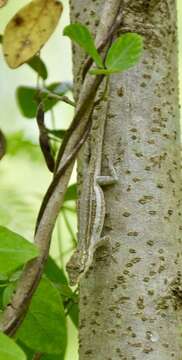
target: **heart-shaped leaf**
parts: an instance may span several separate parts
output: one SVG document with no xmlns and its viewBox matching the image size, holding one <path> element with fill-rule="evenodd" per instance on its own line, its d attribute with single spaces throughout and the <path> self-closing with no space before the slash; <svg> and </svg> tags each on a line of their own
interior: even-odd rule
<svg viewBox="0 0 182 360">
<path fill-rule="evenodd" d="M 8 65 L 12 68 L 16 68 L 31 58 L 39 51 L 49 38 L 55 29 L 56 26 L 62 13 L 63 7 L 60 1 L 56 0 L 34 0 L 29 3 L 21 9 L 15 15 L 6 26 L 3 39 L 3 49 L 4 55 Z"/>
<path fill-rule="evenodd" d="M 105 63 L 108 73 L 115 73 L 124 71 L 137 64 L 142 54 L 143 46 L 143 38 L 139 35 L 135 33 L 126 33 L 117 39 L 112 45 L 108 52 Z"/>
<path fill-rule="evenodd" d="M 95 46 L 93 38 L 87 27 L 82 24 L 78 23 L 74 23 L 65 27 L 64 31 L 64 35 L 69 37 L 72 41 L 76 42 L 79 46 L 83 48 L 88 55 L 90 55 L 95 62 L 97 66 L 102 68 L 103 64 L 102 59 L 97 50 Z"/>
<path fill-rule="evenodd" d="M 41 281 L 39 286 L 34 295 L 28 312 L 22 325 L 17 334 L 19 339 L 28 347 L 35 350 L 35 352 L 38 352 L 50 354 L 59 354 L 64 353 L 66 342 L 67 335 L 66 334 L 66 329 L 64 309 L 59 291 L 56 288 L 48 279 L 44 277 Z"/>
<path fill-rule="evenodd" d="M 31 259 L 37 257 L 38 255 L 38 250 L 35 245 L 29 242 L 21 236 L 18 234 L 4 227 L 0 227 L 0 272 L 3 273 L 9 273 L 13 271 L 17 268 L 21 266 Z"/>
<path fill-rule="evenodd" d="M 49 279 L 50 280 L 55 284 L 58 289 L 60 294 L 61 294 L 63 301 L 70 299 L 72 300 L 72 304 L 70 308 L 69 309 L 68 315 L 71 319 L 77 328 L 78 326 L 78 312 L 79 314 L 78 308 L 78 304 L 76 296 L 72 291 L 69 286 L 67 280 L 67 279 L 62 269 L 60 269 L 53 259 L 50 256 L 47 261 L 44 272 Z"/>
<path fill-rule="evenodd" d="M 24 353 L 18 345 L 10 338 L 1 332 L 0 333 L 0 360 L 26 360 L 26 357 Z"/>
</svg>

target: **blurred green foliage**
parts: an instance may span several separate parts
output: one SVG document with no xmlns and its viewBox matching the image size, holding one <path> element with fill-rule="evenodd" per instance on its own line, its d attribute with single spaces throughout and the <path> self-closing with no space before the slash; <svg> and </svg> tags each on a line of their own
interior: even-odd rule
<svg viewBox="0 0 182 360">
<path fill-rule="evenodd" d="M 69 40 L 60 36 L 65 25 L 69 23 L 68 10 L 68 0 L 65 0 L 63 17 L 59 26 L 49 42 L 41 52 L 41 57 L 46 64 L 46 68 L 39 62 L 31 63 L 29 67 L 25 65 L 14 71 L 9 69 L 5 63 L 1 53 L 0 54 L 1 100 L 1 110 L 0 127 L 7 137 L 7 154 L 0 163 L 0 177 L 1 181 L 0 202 L 0 213 L 1 225 L 6 226 L 32 240 L 36 218 L 43 196 L 52 177 L 46 167 L 38 143 L 38 129 L 34 117 L 36 109 L 29 102 L 24 105 L 24 111 L 22 116 L 17 106 L 16 97 L 17 88 L 19 88 L 19 104 L 20 102 L 20 90 L 24 86 L 29 89 L 37 86 L 37 75 L 35 70 L 39 69 L 44 82 L 48 76 L 49 84 L 57 81 L 72 83 L 71 62 L 71 52 Z M 77 334 L 75 326 L 78 322 L 77 296 L 72 292 L 70 295 L 66 277 L 64 273 L 65 265 L 75 245 L 76 239 L 76 227 L 75 204 L 74 200 L 76 196 L 75 173 L 73 174 L 71 186 L 66 196 L 66 202 L 59 218 L 54 232 L 51 253 L 59 267 L 49 259 L 45 272 L 49 279 L 54 282 L 63 299 L 64 306 L 67 306 L 72 322 L 68 321 L 68 344 L 66 356 L 64 360 L 77 359 Z M 46 115 L 46 126 L 50 129 L 63 129 L 67 127 L 71 120 L 74 110 L 66 104 L 57 103 L 53 111 Z M 9 4 L 0 10 L 0 33 L 2 34 L 6 23 L 18 9 L 28 2 L 28 0 L 9 1 Z M 179 20 L 179 64 L 180 96 L 181 100 L 182 62 L 182 24 Z M 178 0 L 178 18 L 180 21 L 182 14 L 182 3 Z M 26 111 L 31 112 L 30 120 L 25 119 Z M 70 300 L 72 296 L 75 301 L 70 308 Z M 53 130 L 51 136 L 57 135 Z M 0 286 L 0 293 L 4 290 Z M 56 356 L 55 360 L 62 359 Z M 49 356 L 42 358 L 48 360 Z M 54 146 L 57 148 L 58 143 Z"/>
<path fill-rule="evenodd" d="M 68 11 L 68 1 L 63 1 L 64 7 L 64 13 L 59 26 L 49 42 L 41 52 L 41 57 L 46 65 L 47 70 L 42 64 L 38 63 L 29 64 L 30 66 L 25 65 L 14 71 L 8 68 L 0 51 L 0 59 L 1 95 L 1 110 L 0 127 L 5 135 L 7 140 L 7 153 L 0 164 L 1 191 L 0 194 L 0 214 L 1 224 L 21 234 L 31 241 L 33 238 L 34 228 L 37 214 L 44 194 L 51 180 L 51 176 L 46 167 L 39 145 L 39 137 L 38 130 L 35 118 L 28 120 L 21 114 L 17 104 L 16 92 L 19 87 L 23 86 L 31 88 L 37 86 L 37 76 L 36 71 L 40 72 L 44 82 L 44 86 L 48 74 L 48 84 L 55 83 L 56 88 L 59 81 L 66 82 L 69 86 L 72 81 L 71 66 L 71 52 L 69 40 L 61 36 L 63 27 L 69 22 Z M 63 272 L 66 263 L 75 245 L 76 220 L 74 199 L 76 195 L 76 188 L 74 184 L 69 190 L 66 196 L 65 208 L 60 216 L 55 229 L 51 249 L 51 253 L 59 266 L 59 268 L 49 262 L 46 269 L 47 276 L 51 273 L 51 281 L 55 282 L 56 272 L 57 270 L 57 286 L 71 319 L 67 318 L 68 336 L 68 344 L 66 354 L 64 360 L 72 358 L 77 359 L 77 335 L 76 326 L 78 322 L 78 316 L 77 299 L 74 294 L 74 302 L 70 301 L 72 294 L 68 294 L 67 281 Z M 70 106 L 51 99 L 50 104 L 57 104 L 53 111 L 46 115 L 46 126 L 50 129 L 58 129 L 49 134 L 52 139 L 58 139 L 54 142 L 55 150 L 59 145 L 60 141 L 59 137 L 61 134 L 60 129 L 67 128 L 72 118 L 73 110 Z M 18 9 L 28 2 L 24 0 L 18 0 L 10 3 L 0 10 L 0 34 L 2 34 L 7 21 L 11 18 Z M 32 106 L 29 102 L 24 106 L 32 110 Z M 63 360 L 62 356 L 55 356 L 55 360 Z M 44 357 L 46 359 L 54 359 L 50 356 Z M 73 175 L 72 182 L 75 182 L 75 175 Z M 60 86 L 57 93 L 61 94 Z M 61 52 L 64 48 L 64 54 Z M 48 90 L 56 90 L 51 88 Z"/>
</svg>

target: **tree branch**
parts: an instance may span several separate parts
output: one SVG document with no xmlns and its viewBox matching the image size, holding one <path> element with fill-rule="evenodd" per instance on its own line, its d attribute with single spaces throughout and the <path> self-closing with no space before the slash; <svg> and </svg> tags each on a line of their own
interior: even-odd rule
<svg viewBox="0 0 182 360">
<path fill-rule="evenodd" d="M 41 216 L 39 215 L 35 235 L 35 242 L 39 249 L 40 253 L 39 257 L 27 263 L 23 272 L 15 293 L 10 303 L 5 310 L 1 320 L 0 329 L 10 336 L 14 335 L 24 318 L 33 295 L 38 285 L 44 269 L 44 265 L 48 256 L 52 232 L 59 212 L 64 200 L 64 196 L 72 171 L 76 154 L 75 149 L 79 150 L 78 144 L 82 145 L 84 136 L 85 140 L 89 132 L 88 130 L 94 105 L 94 101 L 97 90 L 103 78 L 102 76 L 92 76 L 87 74 L 84 81 L 77 104 L 74 118 L 60 149 L 57 160 L 56 172 L 47 193 L 46 201 L 43 201 L 43 205 L 41 208 Z M 107 36 L 110 40 L 110 30 L 115 22 L 121 6 L 121 1 L 117 0 L 106 0 L 104 6 L 96 39 L 96 43 L 100 44 Z"/>
</svg>

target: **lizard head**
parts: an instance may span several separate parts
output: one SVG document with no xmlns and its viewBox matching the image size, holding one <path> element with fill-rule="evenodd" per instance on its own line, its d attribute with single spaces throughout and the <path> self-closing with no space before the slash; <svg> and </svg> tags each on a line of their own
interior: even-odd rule
<svg viewBox="0 0 182 360">
<path fill-rule="evenodd" d="M 79 279 L 82 273 L 82 266 L 80 263 L 80 251 L 77 249 L 73 254 L 68 262 L 66 266 L 66 269 L 68 273 L 70 282 L 70 285 L 73 286 L 79 283 Z"/>
</svg>

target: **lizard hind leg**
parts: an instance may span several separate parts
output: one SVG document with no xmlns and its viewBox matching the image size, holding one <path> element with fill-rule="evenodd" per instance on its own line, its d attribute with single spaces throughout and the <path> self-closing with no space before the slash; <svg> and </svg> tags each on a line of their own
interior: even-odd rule
<svg viewBox="0 0 182 360">
<path fill-rule="evenodd" d="M 112 250 L 111 239 L 109 235 L 107 235 L 102 237 L 101 237 L 95 249 L 95 252 L 97 252 L 96 257 L 97 260 L 101 261 L 107 259 L 105 258 L 109 258 L 112 253 Z M 102 252 L 101 250 L 102 247 Z"/>
<path fill-rule="evenodd" d="M 95 254 L 96 256 L 96 251 L 101 248 L 103 248 L 102 250 L 102 254 L 97 254 L 97 260 L 102 260 L 106 258 L 111 254 L 112 250 L 110 239 L 110 236 L 104 236 L 99 239 L 96 244 L 93 245 L 92 248 L 89 249 L 89 252 L 87 261 L 85 265 L 84 274 L 85 275 L 93 264 L 94 258 Z"/>
<path fill-rule="evenodd" d="M 104 261 L 105 263 L 106 259 L 108 259 L 112 258 L 112 248 L 110 238 L 110 236 L 103 236 L 97 243 L 96 245 L 92 246 L 93 247 L 89 249 L 88 257 L 83 271 L 79 276 L 78 279 L 78 283 L 79 283 L 81 279 L 86 276 L 89 270 L 93 265 L 94 257 L 96 255 L 96 260 L 99 261 Z M 96 254 L 97 251 L 97 250 L 101 248 L 102 248 L 102 254 L 101 252 Z"/>
</svg>

